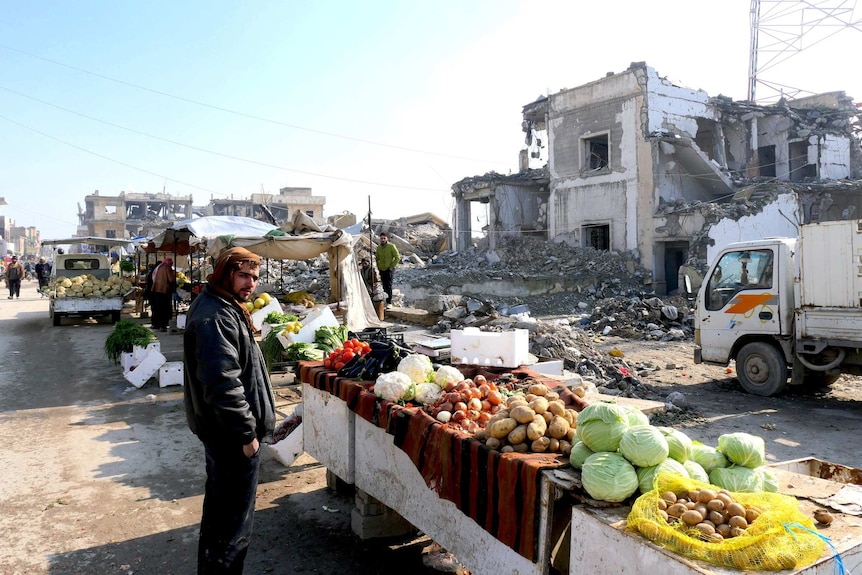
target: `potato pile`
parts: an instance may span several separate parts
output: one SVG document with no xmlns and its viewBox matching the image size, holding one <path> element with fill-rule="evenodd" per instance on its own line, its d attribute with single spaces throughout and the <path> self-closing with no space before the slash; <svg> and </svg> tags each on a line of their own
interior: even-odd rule
<svg viewBox="0 0 862 575">
<path fill-rule="evenodd" d="M 705 488 L 678 494 L 671 491 L 663 493 L 658 502 L 660 513 L 667 522 L 684 530 L 695 529 L 700 532 L 700 538 L 709 542 L 718 542 L 742 535 L 747 527 L 759 517 L 760 511 L 753 507 L 747 508 L 740 503 L 736 502 L 728 491 L 724 490 L 715 491 L 711 489 Z"/>
<path fill-rule="evenodd" d="M 484 429 L 477 432 L 474 437 L 484 441 L 487 446 L 505 453 L 512 452 L 559 453 L 565 455 L 570 453 L 577 426 L 577 411 L 568 408 L 556 392 L 550 391 L 545 384 L 536 383 L 529 386 L 526 394 L 519 393 L 508 397 L 505 406 L 489 419 Z"/>
<path fill-rule="evenodd" d="M 56 298 L 73 297 L 110 297 L 122 295 L 130 290 L 132 286 L 128 280 L 123 280 L 120 276 L 114 275 L 105 280 L 97 278 L 91 274 L 83 274 L 69 278 L 65 277 L 57 279 L 49 286 L 49 290 L 55 290 Z"/>
</svg>

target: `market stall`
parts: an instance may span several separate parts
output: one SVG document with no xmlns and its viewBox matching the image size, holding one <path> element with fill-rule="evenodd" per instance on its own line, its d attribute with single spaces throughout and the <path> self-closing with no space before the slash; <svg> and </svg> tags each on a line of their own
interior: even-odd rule
<svg viewBox="0 0 862 575">
<path fill-rule="evenodd" d="M 369 390 L 371 383 L 341 377 L 317 363 L 302 362 L 298 373 L 303 384 L 303 437 L 305 450 L 341 479 L 356 486 L 359 494 L 353 514 L 353 529 L 362 536 L 366 521 L 363 508 L 385 505 L 455 555 L 475 575 L 509 573 L 545 575 L 553 568 L 562 573 L 668 572 L 677 575 L 731 574 L 740 570 L 700 562 L 658 545 L 627 526 L 626 520 L 631 510 L 627 503 L 607 503 L 585 496 L 580 474 L 567 465 L 568 458 L 546 453 L 505 453 L 488 448 L 474 438 L 436 420 L 422 409 L 382 400 Z M 787 572 L 809 575 L 835 573 L 838 564 L 858 569 L 862 560 L 862 522 L 852 515 L 838 515 L 827 535 L 833 537 L 834 544 L 824 545 L 818 559 Z M 829 496 L 840 492 L 839 475 L 847 482 L 862 482 L 862 471 L 838 473 L 832 465 L 809 488 L 806 476 L 793 469 L 778 477 L 784 492 L 798 496 L 801 486 L 808 486 L 799 511 L 808 517 Z M 543 378 L 523 368 L 510 369 L 517 377 Z M 502 370 L 476 368 L 476 373 L 496 377 Z M 750 555 L 740 556 L 740 565 L 749 565 Z M 372 498 L 373 505 L 359 504 Z M 805 533 L 801 527 L 794 537 Z M 366 535 L 375 536 L 373 528 Z"/>
<path fill-rule="evenodd" d="M 222 234 L 209 238 L 207 254 L 214 257 L 224 249 L 232 247 L 242 247 L 262 257 L 286 260 L 308 260 L 325 253 L 329 256 L 329 275 L 332 301 L 345 302 L 344 323 L 356 332 L 369 327 L 388 325 L 380 321 L 365 287 L 353 254 L 354 237 L 342 230 L 330 227 L 323 229 L 305 214 L 298 210 L 293 213 L 293 218 L 276 231 L 271 230 L 263 234 L 244 233 L 238 229 L 228 234 Z"/>
</svg>

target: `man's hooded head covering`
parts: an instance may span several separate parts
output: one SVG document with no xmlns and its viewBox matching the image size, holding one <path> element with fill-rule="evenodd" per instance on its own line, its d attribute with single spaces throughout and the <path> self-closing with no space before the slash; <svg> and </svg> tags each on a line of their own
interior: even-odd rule
<svg viewBox="0 0 862 575">
<path fill-rule="evenodd" d="M 218 295 L 230 301 L 243 312 L 249 326 L 254 331 L 253 323 L 246 307 L 238 301 L 232 291 L 233 287 L 231 278 L 232 272 L 238 269 L 245 262 L 253 263 L 255 266 L 259 266 L 260 260 L 259 256 L 242 247 L 235 247 L 222 251 L 219 255 L 213 269 L 213 273 L 207 276 L 208 283 Z"/>
</svg>

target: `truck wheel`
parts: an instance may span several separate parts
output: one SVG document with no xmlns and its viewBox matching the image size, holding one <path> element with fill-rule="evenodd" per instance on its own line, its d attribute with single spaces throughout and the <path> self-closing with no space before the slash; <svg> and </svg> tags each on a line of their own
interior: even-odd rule
<svg viewBox="0 0 862 575">
<path fill-rule="evenodd" d="M 111 320 L 113 324 L 115 324 L 120 321 L 121 317 L 121 312 L 119 311 L 113 311 L 111 315 Z"/>
<path fill-rule="evenodd" d="M 61 324 L 61 315 L 55 312 L 52 315 L 52 320 L 53 326 L 60 326 Z"/>
<path fill-rule="evenodd" d="M 762 342 L 753 342 L 742 347 L 736 357 L 736 368 L 739 380 L 743 388 L 749 393 L 762 396 L 770 396 L 778 394 L 785 389 L 788 384 L 788 369 L 784 358 L 775 346 Z"/>
</svg>

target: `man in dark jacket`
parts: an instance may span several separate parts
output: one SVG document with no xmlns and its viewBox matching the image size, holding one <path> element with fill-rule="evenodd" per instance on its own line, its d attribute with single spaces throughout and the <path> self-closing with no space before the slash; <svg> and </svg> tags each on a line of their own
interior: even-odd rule
<svg viewBox="0 0 862 575">
<path fill-rule="evenodd" d="M 198 550 L 198 574 L 241 574 L 252 531 L 260 462 L 259 453 L 260 443 L 271 441 L 275 425 L 274 397 L 263 356 L 254 337 L 253 322 L 243 304 L 251 298 L 259 277 L 259 257 L 243 248 L 231 248 L 219 256 L 205 289 L 194 301 L 189 309 L 184 337 L 184 401 L 189 426 L 204 444 L 207 476 Z"/>
</svg>

